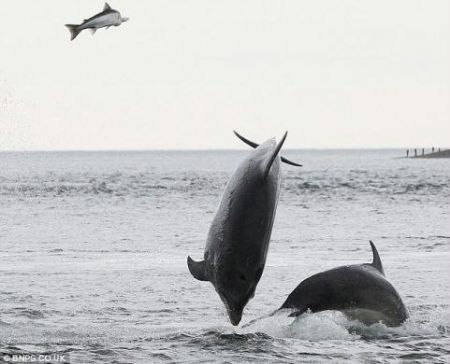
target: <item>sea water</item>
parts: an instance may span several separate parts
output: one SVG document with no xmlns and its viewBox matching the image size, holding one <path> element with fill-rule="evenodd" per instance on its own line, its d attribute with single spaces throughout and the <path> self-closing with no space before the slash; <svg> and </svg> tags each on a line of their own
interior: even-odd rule
<svg viewBox="0 0 450 364">
<path fill-rule="evenodd" d="M 282 150 L 285 156 L 304 165 L 302 169 L 283 165 L 280 197 L 266 267 L 254 297 L 245 308 L 241 327 L 233 327 L 229 322 L 223 305 L 210 283 L 195 280 L 187 269 L 186 256 L 202 259 L 207 233 L 227 181 L 235 167 L 248 151 L 165 152 L 38 152 L 0 153 L 0 362 L 18 354 L 59 354 L 69 363 L 147 363 L 170 362 L 195 363 L 224 362 L 230 363 L 355 362 L 382 363 L 394 361 L 443 363 L 450 361 L 450 160 L 400 159 L 401 150 Z M 294 320 L 282 312 L 242 329 L 242 324 L 274 311 L 302 280 L 315 273 L 341 265 L 371 262 L 370 239 L 378 248 L 388 279 L 398 290 L 412 316 L 402 327 L 388 328 L 381 324 L 367 326 L 347 319 L 338 312 L 308 313 Z"/>
</svg>

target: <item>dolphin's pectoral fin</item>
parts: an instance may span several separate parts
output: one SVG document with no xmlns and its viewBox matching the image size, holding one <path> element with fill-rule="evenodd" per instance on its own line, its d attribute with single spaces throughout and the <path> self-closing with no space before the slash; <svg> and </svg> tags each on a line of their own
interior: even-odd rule
<svg viewBox="0 0 450 364">
<path fill-rule="evenodd" d="M 241 135 L 235 131 L 233 131 L 236 136 L 242 141 L 246 144 L 254 148 L 256 148 L 260 145 L 256 143 L 249 140 Z M 287 164 L 294 166 L 302 166 L 302 165 L 291 161 L 286 158 L 282 156 L 280 156 L 281 161 Z"/>
<path fill-rule="evenodd" d="M 284 143 L 287 136 L 287 130 L 279 143 L 278 143 L 273 151 L 264 168 L 264 178 L 266 179 L 269 174 L 271 167 L 273 163 L 280 151 Z"/>
<path fill-rule="evenodd" d="M 188 256 L 187 261 L 188 267 L 190 272 L 195 279 L 202 281 L 208 281 L 208 278 L 206 277 L 205 262 L 206 261 L 197 262 L 193 260 L 190 256 Z"/>
<path fill-rule="evenodd" d="M 94 35 L 97 30 L 96 28 L 90 28 L 92 35 Z"/>
<path fill-rule="evenodd" d="M 372 247 L 373 259 L 371 266 L 372 266 L 380 272 L 383 276 L 385 275 L 382 263 L 380 257 L 376 248 L 373 242 L 371 241 L 370 240 L 371 249 Z"/>
</svg>

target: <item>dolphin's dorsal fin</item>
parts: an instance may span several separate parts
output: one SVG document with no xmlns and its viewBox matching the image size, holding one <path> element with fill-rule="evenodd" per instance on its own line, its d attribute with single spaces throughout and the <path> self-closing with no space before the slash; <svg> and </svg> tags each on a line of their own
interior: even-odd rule
<svg viewBox="0 0 450 364">
<path fill-rule="evenodd" d="M 106 1 L 103 9 L 103 11 L 107 11 L 112 9 L 111 8 L 110 6 Z"/>
<path fill-rule="evenodd" d="M 383 266 L 379 255 L 374 243 L 371 240 L 370 243 L 373 255 L 373 260 L 371 264 L 371 266 L 372 266 L 376 269 L 384 276 L 385 273 L 384 272 Z"/>
<path fill-rule="evenodd" d="M 208 278 L 206 277 L 205 262 L 206 261 L 197 262 L 193 260 L 190 256 L 188 256 L 187 261 L 188 267 L 190 272 L 193 276 L 195 278 L 198 280 L 203 281 L 208 281 Z"/>
<path fill-rule="evenodd" d="M 276 146 L 266 164 L 264 168 L 264 179 L 266 179 L 269 174 L 271 168 L 273 163 L 280 151 L 284 143 L 287 136 L 287 131 L 286 131 L 281 140 Z"/>
<path fill-rule="evenodd" d="M 260 145 L 244 137 L 235 131 L 233 131 L 236 136 L 242 141 L 246 144 L 254 148 L 256 148 Z M 287 164 L 295 166 L 299 166 L 301 167 L 302 165 L 291 161 L 282 156 L 280 156 L 282 162 L 286 163 Z"/>
</svg>

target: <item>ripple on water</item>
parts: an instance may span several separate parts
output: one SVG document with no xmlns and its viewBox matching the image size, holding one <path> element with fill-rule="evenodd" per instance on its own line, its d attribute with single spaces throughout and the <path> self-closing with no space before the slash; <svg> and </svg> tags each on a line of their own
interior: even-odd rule
<svg viewBox="0 0 450 364">
<path fill-rule="evenodd" d="M 45 316 L 44 312 L 42 311 L 32 309 L 21 307 L 13 309 L 14 315 L 17 317 L 25 317 L 31 319 L 43 319 Z"/>
<path fill-rule="evenodd" d="M 2 225 L 0 229 L 1 278 L 0 347 L 11 351 L 68 352 L 73 363 L 224 362 L 234 363 L 265 362 L 270 363 L 315 362 L 450 362 L 449 310 L 441 305 L 448 302 L 448 272 L 450 169 L 440 161 L 391 160 L 392 152 L 293 152 L 287 153 L 305 162 L 302 170 L 283 166 L 280 198 L 267 267 L 256 296 L 246 309 L 246 317 L 273 309 L 299 281 L 312 273 L 338 265 L 365 261 L 358 241 L 369 237 L 380 244 L 379 249 L 389 274 L 411 311 L 411 319 L 399 328 L 388 328 L 383 325 L 364 326 L 335 313 L 308 315 L 294 319 L 281 315 L 260 321 L 247 328 L 233 328 L 223 313 L 223 306 L 211 287 L 193 280 L 186 267 L 186 254 L 203 253 L 204 240 L 225 184 L 237 161 L 246 154 L 242 153 L 94 153 L 1 155 L 0 202 Z"/>
</svg>

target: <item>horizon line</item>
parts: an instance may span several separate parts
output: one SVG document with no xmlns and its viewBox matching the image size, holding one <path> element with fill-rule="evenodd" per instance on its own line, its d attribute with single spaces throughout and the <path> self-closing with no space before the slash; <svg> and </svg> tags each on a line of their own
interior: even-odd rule
<svg viewBox="0 0 450 364">
<path fill-rule="evenodd" d="M 201 148 L 197 149 L 193 148 L 186 148 L 182 149 L 168 148 L 166 149 L 156 148 L 154 149 L 10 149 L 0 150 L 0 153 L 66 153 L 81 152 L 92 153 L 99 152 L 97 153 L 108 152 L 209 152 L 216 152 L 229 151 L 234 152 L 247 150 L 250 148 Z M 327 151 L 340 150 L 385 150 L 415 150 L 413 149 L 421 150 L 423 149 L 431 151 L 432 147 L 425 148 L 421 147 L 305 147 L 303 148 L 285 148 L 282 150 L 299 151 L 311 150 L 322 151 L 329 150 Z M 440 148 L 441 152 L 450 148 Z M 435 147 L 435 151 L 439 148 Z"/>
</svg>

